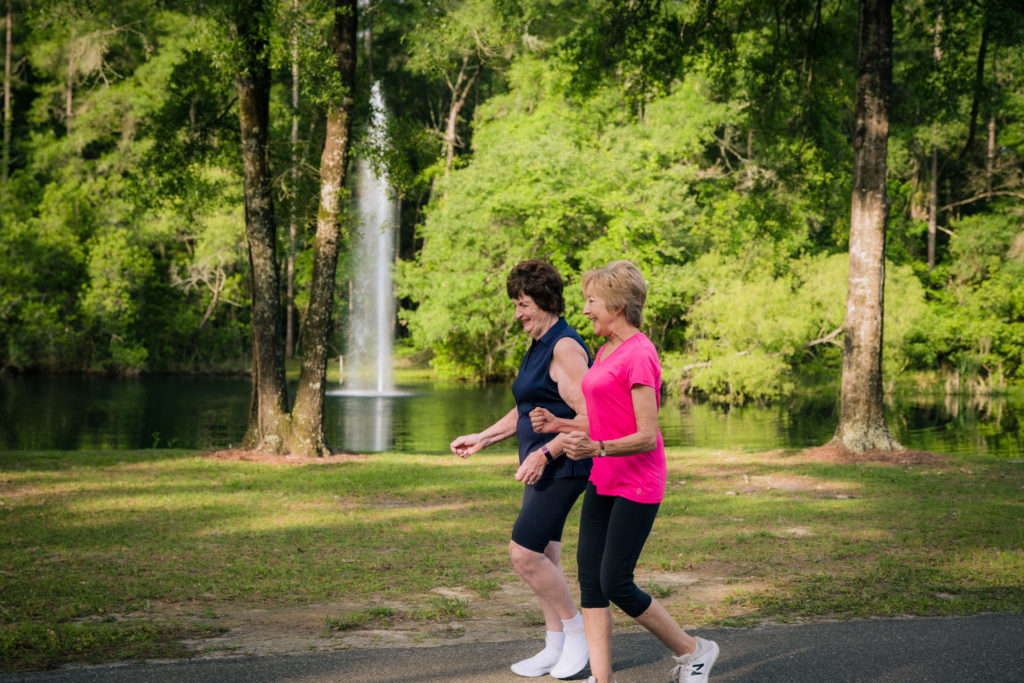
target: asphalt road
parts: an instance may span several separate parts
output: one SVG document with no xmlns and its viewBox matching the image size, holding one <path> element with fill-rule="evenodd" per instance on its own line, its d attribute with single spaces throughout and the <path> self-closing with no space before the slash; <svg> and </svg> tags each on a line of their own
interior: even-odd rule
<svg viewBox="0 0 1024 683">
<path fill-rule="evenodd" d="M 873 683 L 972 683 L 1024 683 L 1024 614 L 942 618 L 879 619 L 740 629 L 698 630 L 695 634 L 718 641 L 722 653 L 711 675 L 714 683 L 738 682 L 833 683 L 869 681 Z M 524 679 L 509 672 L 509 663 L 533 654 L 537 646 L 536 640 L 421 648 L 350 650 L 313 654 L 258 657 L 228 657 L 65 668 L 54 671 L 0 675 L 0 682 L 60 683 L 81 682 L 128 683 L 192 682 L 245 683 L 268 681 L 341 682 L 349 683 L 434 682 L 510 683 L 531 680 L 554 682 L 552 678 Z M 618 683 L 665 683 L 673 664 L 666 651 L 653 637 L 644 633 L 628 633 L 614 636 L 614 664 Z M 575 680 L 585 680 L 589 671 L 585 671 Z"/>
</svg>

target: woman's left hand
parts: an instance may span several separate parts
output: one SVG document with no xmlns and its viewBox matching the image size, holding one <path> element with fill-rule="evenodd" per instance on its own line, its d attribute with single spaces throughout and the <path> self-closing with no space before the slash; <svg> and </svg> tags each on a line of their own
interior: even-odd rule
<svg viewBox="0 0 1024 683">
<path fill-rule="evenodd" d="M 534 451 L 526 457 L 514 476 L 515 479 L 525 484 L 535 484 L 540 478 L 547 463 L 547 460 L 541 451 Z"/>
</svg>

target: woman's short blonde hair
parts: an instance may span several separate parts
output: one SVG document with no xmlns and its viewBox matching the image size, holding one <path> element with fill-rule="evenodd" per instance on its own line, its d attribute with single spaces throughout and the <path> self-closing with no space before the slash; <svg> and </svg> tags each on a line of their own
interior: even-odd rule
<svg viewBox="0 0 1024 683">
<path fill-rule="evenodd" d="M 616 260 L 603 267 L 591 270 L 583 275 L 582 286 L 585 296 L 590 294 L 602 300 L 610 311 L 620 312 L 631 325 L 638 328 L 642 324 L 643 312 L 647 291 L 646 283 L 638 268 L 627 260 Z"/>
</svg>

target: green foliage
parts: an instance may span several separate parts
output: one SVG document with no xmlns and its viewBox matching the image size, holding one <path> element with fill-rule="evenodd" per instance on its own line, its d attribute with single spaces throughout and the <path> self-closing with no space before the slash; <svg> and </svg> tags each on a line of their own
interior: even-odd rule
<svg viewBox="0 0 1024 683">
<path fill-rule="evenodd" d="M 1020 211 L 1004 205 L 1003 212 L 965 218 L 958 223 L 950 243 L 951 261 L 942 271 L 949 279 L 949 285 L 929 311 L 914 344 L 913 356 L 920 366 L 940 367 L 954 383 L 973 384 L 982 391 L 1001 388 L 1024 379 L 1021 361 L 1024 341 L 1024 234 L 1020 227 Z"/>
<path fill-rule="evenodd" d="M 405 264 L 400 272 L 401 292 L 418 295 L 418 309 L 406 313 L 413 339 L 435 352 L 435 367 L 446 376 L 508 376 L 517 364 L 523 342 L 515 333 L 504 289 L 505 276 L 516 261 L 541 254 L 566 273 L 578 273 L 626 253 L 654 276 L 660 287 L 652 291 L 648 327 L 662 338 L 670 333 L 671 320 L 680 314 L 678 269 L 698 240 L 680 228 L 699 213 L 692 196 L 715 178 L 702 179 L 700 159 L 716 128 L 733 115 L 729 107 L 707 102 L 695 84 L 684 85 L 663 101 L 652 104 L 642 125 L 622 116 L 621 99 L 611 90 L 584 102 L 564 98 L 565 78 L 537 59 L 521 58 L 510 71 L 513 92 L 493 99 L 481 108 L 476 124 L 476 148 L 472 167 L 454 172 L 442 195 L 429 207 L 422 231 L 424 246 L 414 263 Z M 570 318 L 582 329 L 579 280 L 572 277 L 568 294 Z"/>
<path fill-rule="evenodd" d="M 668 386 L 732 401 L 781 397 L 796 385 L 838 378 L 845 283 L 857 13 L 853 4 L 586 0 L 447 0 L 429 3 L 370 3 L 360 8 L 359 84 L 354 93 L 340 92 L 333 63 L 323 56 L 334 5 L 326 1 L 213 3 L 14 2 L 12 161 L 0 204 L 0 368 L 129 371 L 238 367 L 248 353 L 248 274 L 233 67 L 241 50 L 264 49 L 273 70 L 270 143 L 279 225 L 296 224 L 296 302 L 306 302 L 324 104 L 343 95 L 357 100 L 353 150 L 387 170 L 403 205 L 398 273 L 408 353 L 428 354 L 445 377 L 508 378 L 526 345 L 503 291 L 507 271 L 520 258 L 546 257 L 568 277 L 569 321 L 587 333 L 579 296 L 579 274 L 617 257 L 638 263 L 650 285 L 644 330 L 664 353 Z M 989 390 L 1024 382 L 1020 226 L 1024 178 L 1023 12 L 1011 2 L 964 4 L 910 0 L 895 15 L 895 61 L 889 163 L 885 376 L 890 383 L 906 372 L 940 374 L 954 384 Z M 381 144 L 363 133 L 371 82 L 383 83 L 391 137 Z M 473 82 L 455 126 L 453 171 L 446 175 L 442 139 L 459 75 Z M 298 149 L 291 148 L 291 66 L 296 58 L 300 74 Z M 935 264 L 926 266 L 928 209 L 936 206 Z M 255 21 L 257 44 L 244 44 L 231 31 L 237 21 Z"/>
</svg>

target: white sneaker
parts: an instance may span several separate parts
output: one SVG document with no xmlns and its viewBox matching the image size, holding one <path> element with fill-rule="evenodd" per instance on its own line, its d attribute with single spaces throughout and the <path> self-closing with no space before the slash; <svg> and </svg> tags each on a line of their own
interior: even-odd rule
<svg viewBox="0 0 1024 683">
<path fill-rule="evenodd" d="M 584 632 L 576 634 L 567 634 L 560 658 L 556 664 L 550 671 L 550 676 L 557 679 L 566 679 L 576 675 L 587 666 L 589 659 L 589 650 Z"/>
<path fill-rule="evenodd" d="M 513 673 L 523 677 L 537 677 L 544 676 L 550 672 L 558 660 L 547 656 L 546 651 L 532 657 L 515 663 L 510 666 Z"/>
<path fill-rule="evenodd" d="M 713 641 L 706 640 L 698 637 L 696 650 L 692 653 L 673 658 L 677 663 L 672 672 L 672 683 L 705 683 L 709 680 L 710 672 L 718 657 L 720 650 L 719 646 Z"/>
</svg>

